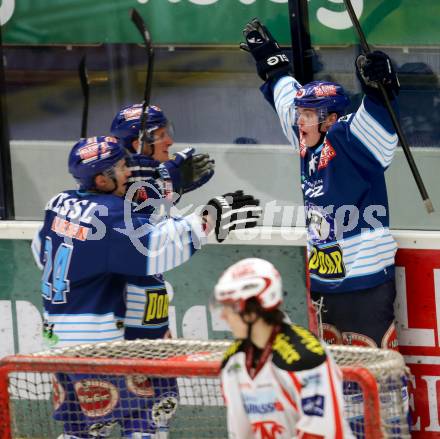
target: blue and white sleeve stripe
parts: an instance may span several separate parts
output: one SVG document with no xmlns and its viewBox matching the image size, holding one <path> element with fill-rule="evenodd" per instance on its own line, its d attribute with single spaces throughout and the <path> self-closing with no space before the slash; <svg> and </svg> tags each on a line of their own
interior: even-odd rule
<svg viewBox="0 0 440 439">
<path fill-rule="evenodd" d="M 340 242 L 343 252 L 344 263 L 347 270 L 347 277 L 353 277 L 363 275 L 369 275 L 379 271 L 394 263 L 394 259 L 397 248 L 397 245 L 388 228 L 384 228 L 373 231 L 369 231 L 341 241 Z"/>
<path fill-rule="evenodd" d="M 351 122 L 350 131 L 371 153 L 384 168 L 388 167 L 392 160 L 398 142 L 397 134 L 388 132 L 366 109 L 363 101 Z"/>
<path fill-rule="evenodd" d="M 147 258 L 146 275 L 151 275 L 165 272 L 174 268 L 180 265 L 188 260 L 197 248 L 206 243 L 207 239 L 205 232 L 203 231 L 200 217 L 196 213 L 182 218 L 170 218 L 156 225 L 155 230 L 150 233 L 147 240 Z"/>
<path fill-rule="evenodd" d="M 274 101 L 276 110 L 284 133 L 290 144 L 297 150 L 299 149 L 299 143 L 298 138 L 292 126 L 294 118 L 294 114 L 295 110 L 293 102 L 297 91 L 301 86 L 293 77 L 288 76 L 284 76 L 275 84 L 274 91 Z"/>
</svg>

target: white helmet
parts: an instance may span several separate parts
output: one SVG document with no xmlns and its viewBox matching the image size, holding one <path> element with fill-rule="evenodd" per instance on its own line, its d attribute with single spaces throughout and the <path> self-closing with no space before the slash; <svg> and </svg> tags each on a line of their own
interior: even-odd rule
<svg viewBox="0 0 440 439">
<path fill-rule="evenodd" d="M 243 311 L 247 300 L 253 297 L 257 299 L 263 309 L 268 310 L 272 310 L 278 307 L 281 303 L 283 299 L 281 276 L 274 266 L 269 262 L 265 260 L 257 258 L 248 258 L 240 261 L 229 267 L 222 275 L 216 285 L 214 291 L 214 296 L 217 303 L 224 304 L 237 304 L 239 312 Z"/>
</svg>

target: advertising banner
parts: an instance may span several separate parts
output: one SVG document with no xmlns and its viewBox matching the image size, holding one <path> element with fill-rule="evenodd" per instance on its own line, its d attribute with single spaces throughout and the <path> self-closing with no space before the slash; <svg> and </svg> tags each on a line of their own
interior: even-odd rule
<svg viewBox="0 0 440 439">
<path fill-rule="evenodd" d="M 395 306 L 398 325 L 398 334 L 400 349 L 411 372 L 410 395 L 410 404 L 412 419 L 412 437 L 423 439 L 440 438 L 439 401 L 440 391 L 440 250 L 399 249 L 396 261 L 397 268 L 396 277 L 398 295 Z"/>
<path fill-rule="evenodd" d="M 395 305 L 400 350 L 410 371 L 410 401 L 412 437 L 416 439 L 440 439 L 440 251 L 437 240 L 424 248 L 399 248 L 396 260 L 396 280 L 397 294 Z M 227 335 L 226 328 L 210 312 L 207 305 L 208 299 L 218 275 L 231 261 L 252 255 L 265 258 L 274 262 L 281 272 L 285 281 L 286 290 L 290 289 L 285 311 L 295 320 L 302 324 L 306 314 L 303 248 L 272 245 L 262 247 L 244 246 L 215 245 L 208 246 L 187 265 L 175 269 L 167 276 L 173 288 L 171 295 L 170 318 L 172 332 L 175 336 L 187 338 L 210 339 L 223 338 Z M 32 262 L 28 241 L 2 239 L 0 243 L 0 312 L 2 316 L 0 331 L 3 336 L 0 346 L 0 358 L 15 352 L 26 353 L 41 350 L 41 301 L 39 289 L 41 273 Z M 413 242 L 418 241 L 414 234 Z"/>
<path fill-rule="evenodd" d="M 136 7 L 151 29 L 154 44 L 173 45 L 238 45 L 243 27 L 252 17 L 258 17 L 268 26 L 283 45 L 291 46 L 288 16 L 288 0 L 72 0 L 2 0 L 0 8 L 1 25 L 5 25 L 5 44 L 88 44 L 111 43 L 140 43 L 140 38 L 129 17 L 129 9 Z M 440 44 L 440 29 L 437 22 L 440 15 L 440 3 L 429 0 L 351 0 L 370 43 L 375 45 L 428 46 Z M 312 44 L 320 46 L 354 44 L 358 41 L 342 0 L 314 0 L 308 2 Z"/>
</svg>

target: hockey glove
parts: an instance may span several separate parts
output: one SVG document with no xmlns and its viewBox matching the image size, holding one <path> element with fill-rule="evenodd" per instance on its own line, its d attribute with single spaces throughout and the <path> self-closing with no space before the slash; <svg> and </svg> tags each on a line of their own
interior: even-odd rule
<svg viewBox="0 0 440 439">
<path fill-rule="evenodd" d="M 255 58 L 258 74 L 263 81 L 271 79 L 277 79 L 282 76 L 288 75 L 291 69 L 288 57 L 282 52 L 278 43 L 273 37 L 267 28 L 260 22 L 258 18 L 254 18 L 244 27 L 243 34 L 246 42 L 240 43 L 240 48 L 250 53 Z"/>
<path fill-rule="evenodd" d="M 390 99 L 394 98 L 399 92 L 400 84 L 391 60 L 383 51 L 375 51 L 364 55 L 359 55 L 356 60 L 356 68 L 358 79 L 360 80 L 364 93 L 369 96 L 376 99 L 382 100 L 382 96 L 379 90 L 379 83 L 383 85 Z"/>
<path fill-rule="evenodd" d="M 221 242 L 225 240 L 231 230 L 238 229 L 252 228 L 256 226 L 258 218 L 261 216 L 262 210 L 259 204 L 259 200 L 255 199 L 252 195 L 247 195 L 240 191 L 225 194 L 222 196 L 218 196 L 210 200 L 203 211 L 203 216 L 207 216 L 211 217 L 217 241 Z M 208 218 L 208 223 L 212 222 Z"/>
<path fill-rule="evenodd" d="M 158 174 L 163 180 L 170 179 L 172 182 L 174 191 L 181 195 L 196 189 L 208 182 L 214 174 L 215 163 L 208 154 L 198 154 L 194 155 L 194 148 L 188 148 L 177 153 L 174 159 L 161 163 L 158 168 Z"/>
</svg>

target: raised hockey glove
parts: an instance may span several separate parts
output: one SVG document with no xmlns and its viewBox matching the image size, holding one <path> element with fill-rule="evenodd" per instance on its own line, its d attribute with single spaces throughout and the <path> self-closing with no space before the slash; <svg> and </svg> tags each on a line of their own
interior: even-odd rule
<svg viewBox="0 0 440 439">
<path fill-rule="evenodd" d="M 373 98 L 382 100 L 382 96 L 379 90 L 379 83 L 383 85 L 390 99 L 394 98 L 399 93 L 400 85 L 399 81 L 391 60 L 388 55 L 381 51 L 375 51 L 364 55 L 359 55 L 356 60 L 356 67 L 357 75 L 361 83 L 364 93 Z"/>
<path fill-rule="evenodd" d="M 232 193 L 228 193 L 211 199 L 206 206 L 203 212 L 203 216 L 210 216 L 214 225 L 215 235 L 218 242 L 224 241 L 231 230 L 238 229 L 252 228 L 256 226 L 258 218 L 261 216 L 262 210 L 259 204 L 259 200 L 255 199 L 252 195 L 246 195 L 241 191 L 237 191 Z M 208 218 L 208 223 L 212 222 Z"/>
<path fill-rule="evenodd" d="M 195 148 L 187 148 L 175 154 L 175 158 L 167 161 L 160 164 L 157 171 L 160 177 L 165 180 L 170 179 L 173 185 L 173 190 L 180 195 L 196 189 L 208 182 L 214 174 L 215 162 L 208 154 L 198 154 L 194 155 Z"/>
<path fill-rule="evenodd" d="M 290 62 L 288 58 L 282 51 L 278 43 L 273 37 L 267 28 L 260 22 L 258 18 L 254 18 L 244 27 L 243 34 L 246 42 L 240 43 L 240 48 L 250 53 L 255 59 L 258 74 L 263 81 L 272 79 L 276 79 L 282 76 L 288 75 L 291 70 Z"/>
</svg>

